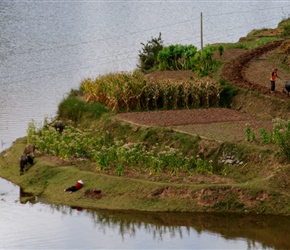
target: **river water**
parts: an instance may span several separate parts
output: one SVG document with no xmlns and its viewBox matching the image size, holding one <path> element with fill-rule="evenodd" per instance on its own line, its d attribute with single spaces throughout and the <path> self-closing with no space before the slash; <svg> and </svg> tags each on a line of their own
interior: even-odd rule
<svg viewBox="0 0 290 250">
<path fill-rule="evenodd" d="M 56 116 L 57 106 L 72 88 L 78 88 L 81 81 L 88 77 L 94 78 L 100 75 L 112 72 L 131 71 L 136 68 L 141 42 L 145 43 L 153 37 L 158 37 L 160 31 L 165 45 L 174 44 L 193 44 L 200 49 L 201 43 L 201 12 L 203 17 L 203 44 L 223 42 L 236 42 L 253 29 L 275 28 L 282 19 L 290 16 L 290 1 L 153 1 L 99 1 L 95 0 L 85 1 L 79 0 L 37 1 L 0 0 L 0 151 L 10 147 L 16 138 L 25 136 L 28 123 L 33 120 L 41 123 L 45 116 L 52 118 Z M 226 236 L 220 231 L 197 230 L 192 226 L 186 226 L 185 219 L 173 230 L 166 220 L 162 220 L 161 231 L 156 230 L 159 226 L 154 219 L 145 222 L 139 219 L 147 216 L 140 216 L 135 220 L 127 216 L 123 217 L 119 214 L 102 213 L 65 207 L 55 207 L 42 202 L 22 204 L 19 201 L 19 188 L 0 178 L 0 222 L 0 248 L 154 248 L 261 248 L 281 248 L 275 240 L 266 243 L 258 237 L 251 237 L 244 233 L 235 234 L 234 239 Z M 118 229 L 125 223 L 130 225 L 130 229 L 123 235 Z M 109 218 L 116 223 L 102 223 L 102 216 Z M 162 231 L 162 241 L 159 235 Z"/>
</svg>

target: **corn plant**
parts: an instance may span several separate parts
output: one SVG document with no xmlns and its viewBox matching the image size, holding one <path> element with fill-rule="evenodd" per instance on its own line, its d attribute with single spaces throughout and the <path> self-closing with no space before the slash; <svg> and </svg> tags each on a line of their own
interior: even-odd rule
<svg viewBox="0 0 290 250">
<path fill-rule="evenodd" d="M 273 133 L 273 141 L 280 146 L 280 147 L 282 151 L 289 160 L 290 158 L 290 121 L 284 122 L 280 121 L 282 120 L 277 120 L 276 123 L 272 133 Z"/>
<path fill-rule="evenodd" d="M 220 84 L 214 80 L 206 77 L 204 78 L 197 78 L 185 80 L 174 80 L 170 79 L 162 80 L 149 80 L 139 71 L 135 71 L 132 73 L 125 73 L 109 74 L 105 76 L 101 76 L 95 80 L 88 79 L 83 81 L 81 87 L 85 94 L 85 100 L 88 102 L 100 102 L 113 110 L 142 110 L 171 109 L 194 108 L 202 106 L 219 106 L 221 88 Z"/>
<path fill-rule="evenodd" d="M 265 128 L 262 128 L 260 131 L 261 139 L 261 143 L 265 144 L 273 142 L 272 141 L 272 137 L 271 133 L 268 133 Z"/>
<path fill-rule="evenodd" d="M 255 141 L 256 139 L 255 134 L 250 125 L 248 124 L 246 124 L 246 139 L 244 140 L 251 142 Z"/>
<path fill-rule="evenodd" d="M 290 159 L 290 121 L 284 121 L 280 119 L 279 119 L 275 121 L 275 125 L 272 131 L 268 133 L 263 127 L 260 131 L 261 139 L 261 143 L 273 143 L 279 146 L 281 150 L 288 159 Z M 247 124 L 246 131 L 246 140 L 248 141 L 252 141 L 256 140 L 251 128 L 249 124 Z"/>
</svg>

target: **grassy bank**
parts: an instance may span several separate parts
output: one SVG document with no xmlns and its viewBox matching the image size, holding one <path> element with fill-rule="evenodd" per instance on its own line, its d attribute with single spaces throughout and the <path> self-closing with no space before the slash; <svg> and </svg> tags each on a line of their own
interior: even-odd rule
<svg viewBox="0 0 290 250">
<path fill-rule="evenodd" d="M 1 153 L 0 162 L 0 176 L 21 186 L 25 192 L 31 193 L 31 199 L 35 196 L 54 204 L 61 204 L 91 208 L 119 210 L 162 211 L 191 212 L 229 212 L 278 214 L 289 215 L 289 189 L 287 183 L 290 166 L 279 162 L 275 149 L 269 149 L 253 145 L 237 145 L 233 143 L 219 143 L 200 139 L 196 141 L 196 136 L 187 135 L 166 129 L 158 129 L 159 145 L 168 144 L 170 140 L 172 145 L 178 145 L 186 138 L 188 144 L 197 145 L 191 149 L 190 155 L 204 149 L 204 156 L 214 160 L 226 155 L 239 154 L 240 158 L 244 160 L 244 164 L 226 165 L 219 173 L 202 174 L 195 172 L 190 176 L 186 173 L 181 171 L 173 176 L 171 172 L 164 172 L 151 175 L 145 171 L 143 173 L 126 170 L 122 176 L 118 176 L 113 172 L 109 170 L 100 171 L 95 163 L 83 158 L 69 158 L 65 159 L 37 152 L 34 165 L 23 175 L 19 175 L 19 158 L 27 142 L 27 138 L 20 138 L 8 149 Z M 150 128 L 131 126 L 111 119 L 109 123 L 107 119 L 101 123 L 108 130 L 111 125 L 116 136 L 127 135 L 132 138 L 136 131 L 147 133 Z M 79 179 L 83 180 L 85 184 L 81 190 L 71 194 L 64 192 L 64 189 L 74 184 Z M 101 190 L 101 197 L 90 196 L 92 190 Z"/>
</svg>

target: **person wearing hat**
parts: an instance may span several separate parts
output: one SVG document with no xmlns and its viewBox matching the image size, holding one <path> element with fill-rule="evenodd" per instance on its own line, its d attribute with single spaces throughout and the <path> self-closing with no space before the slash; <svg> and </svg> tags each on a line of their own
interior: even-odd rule
<svg viewBox="0 0 290 250">
<path fill-rule="evenodd" d="M 70 191 L 69 192 L 71 193 L 76 191 L 82 188 L 84 183 L 83 182 L 82 180 L 79 180 L 75 185 L 70 187 L 66 189 L 63 190 L 66 192 Z"/>
<path fill-rule="evenodd" d="M 276 68 L 275 68 L 271 75 L 270 82 L 271 85 L 270 92 L 271 93 L 275 92 L 275 84 L 276 78 L 280 78 L 277 74 L 278 69 Z"/>
</svg>

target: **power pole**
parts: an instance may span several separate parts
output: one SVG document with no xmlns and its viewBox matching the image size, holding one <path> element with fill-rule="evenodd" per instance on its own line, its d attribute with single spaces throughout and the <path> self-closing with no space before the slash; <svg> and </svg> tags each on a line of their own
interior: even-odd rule
<svg viewBox="0 0 290 250">
<path fill-rule="evenodd" d="M 202 11 L 201 13 L 200 20 L 201 24 L 200 22 L 201 26 L 201 53 L 203 49 L 203 24 L 202 15 Z"/>
</svg>

